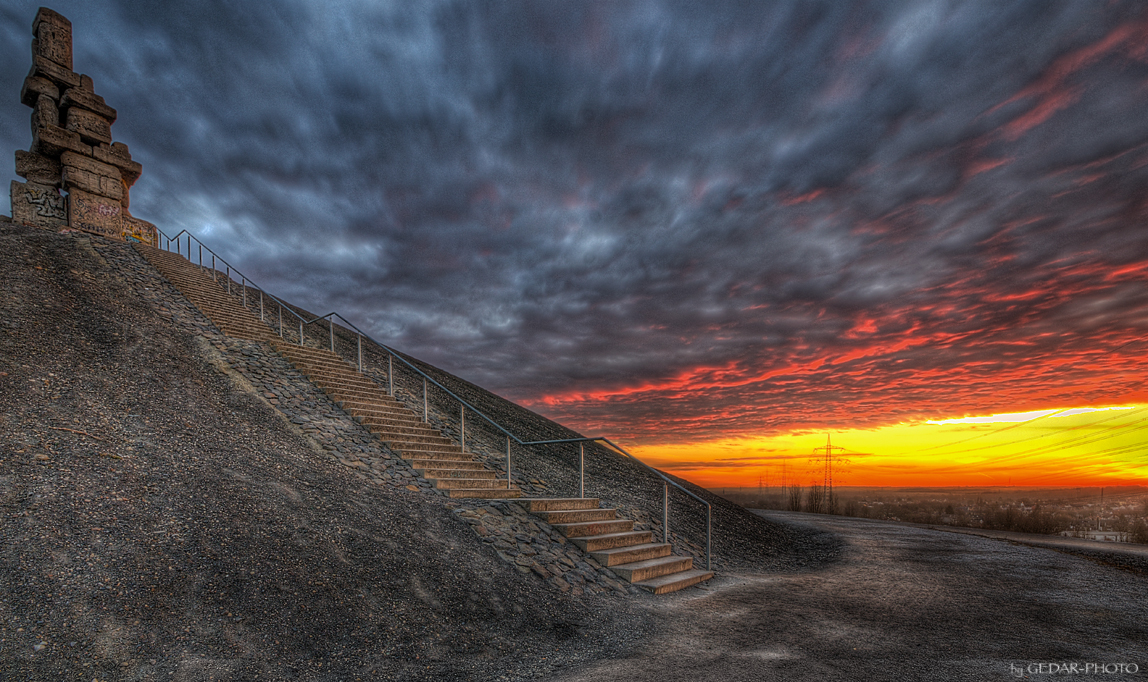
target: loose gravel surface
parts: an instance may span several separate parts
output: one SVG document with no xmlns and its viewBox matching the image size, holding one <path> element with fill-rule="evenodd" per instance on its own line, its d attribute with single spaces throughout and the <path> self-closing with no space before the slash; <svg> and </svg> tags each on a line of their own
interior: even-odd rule
<svg viewBox="0 0 1148 682">
<path fill-rule="evenodd" d="M 210 343 L 177 329 L 91 246 L 98 239 L 0 224 L 0 583 L 0 678 L 16 680 L 403 679 L 521 679 L 550 676 L 557 669 L 616 654 L 648 629 L 647 616 L 634 608 L 645 595 L 572 595 L 508 564 L 458 516 L 448 498 L 362 479 L 324 453 L 314 440 L 230 370 Z"/>
<path fill-rule="evenodd" d="M 658 624 L 658 632 L 630 654 L 555 678 L 568 682 L 603 682 L 607 680 L 716 682 L 778 680 L 945 680 L 1076 679 L 1137 680 L 1148 677 L 1148 581 L 1142 575 L 1060 552 L 975 536 L 878 521 L 770 511 L 759 514 L 804 532 L 823 531 L 842 538 L 846 544 L 839 563 L 788 573 L 727 575 L 711 583 L 709 591 L 697 591 L 645 606 Z"/>
</svg>

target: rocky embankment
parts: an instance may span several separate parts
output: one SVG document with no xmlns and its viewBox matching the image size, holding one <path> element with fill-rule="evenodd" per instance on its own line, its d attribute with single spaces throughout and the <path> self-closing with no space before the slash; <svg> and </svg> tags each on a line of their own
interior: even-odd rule
<svg viewBox="0 0 1148 682">
<path fill-rule="evenodd" d="M 0 223 L 0 590 L 0 667 L 6 679 L 485 679 L 533 677 L 615 652 L 647 627 L 631 608 L 635 597 L 565 593 L 503 561 L 440 496 L 388 474 L 396 464 L 339 429 L 352 423 L 313 394 L 281 389 L 277 400 L 310 411 L 302 424 L 288 418 L 227 360 L 258 366 L 271 361 L 240 345 L 222 352 L 204 336 L 186 332 L 189 325 L 211 326 L 172 306 L 104 253 L 127 247 L 76 234 L 57 234 Z M 337 460 L 377 458 L 384 466 L 372 477 Z M 343 438 L 343 450 L 324 450 L 316 434 Z"/>
<path fill-rule="evenodd" d="M 0 223 L 0 517 L 0 668 L 15 679 L 349 679 L 518 679 L 538 676 L 622 651 L 653 627 L 633 589 L 513 503 L 449 500 L 265 345 L 225 337 L 126 244 Z M 796 534 L 704 493 L 714 505 L 715 568 L 769 570 L 832 558 L 836 549 L 820 535 Z M 639 466 L 609 452 L 587 449 L 588 492 L 649 527 L 659 528 L 661 485 Z M 514 478 L 528 495 L 569 495 L 577 490 L 576 448 L 514 451 Z M 422 366 L 438 380 L 528 437 L 553 437 L 570 431 L 434 368 Z M 701 553 L 697 512 L 675 497 L 671 525 L 679 551 Z M 496 467 L 503 465 L 505 438 L 474 420 L 467 422 L 467 444 Z M 431 391 L 432 422 L 457 433 L 457 405 Z M 421 379 L 396 371 L 399 395 L 421 411 Z M 385 356 L 367 346 L 364 359 L 376 377 L 386 367 Z M 349 355 L 353 338 L 342 332 L 338 347 Z"/>
</svg>

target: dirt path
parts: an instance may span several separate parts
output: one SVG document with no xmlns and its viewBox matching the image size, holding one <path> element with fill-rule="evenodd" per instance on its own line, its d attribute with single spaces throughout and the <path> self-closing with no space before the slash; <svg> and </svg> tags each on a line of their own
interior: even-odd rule
<svg viewBox="0 0 1148 682">
<path fill-rule="evenodd" d="M 1076 678 L 1148 679 L 1148 581 L 1143 576 L 1049 549 L 1009 544 L 987 538 L 866 520 L 764 511 L 770 519 L 832 531 L 848 543 L 840 562 L 827 568 L 799 573 L 727 576 L 714 580 L 709 591 L 690 591 L 650 606 L 663 622 L 661 630 L 627 658 L 605 661 L 562 678 L 565 682 L 615 680 L 694 680 L 988 680 L 1061 678 L 1050 665 L 1078 664 Z M 1133 675 L 1087 668 L 1086 664 L 1132 665 Z"/>
<path fill-rule="evenodd" d="M 1044 535 L 1006 531 L 951 527 L 932 527 L 931 529 L 946 532 L 960 533 L 1013 542 L 1039 547 L 1043 547 L 1090 555 L 1101 554 L 1117 555 L 1137 560 L 1148 567 L 1148 545 L 1110 542 L 1054 535 Z"/>
</svg>

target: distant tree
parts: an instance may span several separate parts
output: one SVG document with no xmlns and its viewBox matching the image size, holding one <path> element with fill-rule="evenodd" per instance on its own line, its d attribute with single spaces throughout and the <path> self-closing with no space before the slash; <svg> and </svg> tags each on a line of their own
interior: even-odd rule
<svg viewBox="0 0 1148 682">
<path fill-rule="evenodd" d="M 1129 538 L 1132 542 L 1148 544 L 1148 520 L 1141 518 L 1132 524 L 1129 530 Z"/>
<path fill-rule="evenodd" d="M 816 484 L 811 484 L 806 497 L 806 511 L 812 513 L 824 513 L 825 509 L 825 492 L 824 487 Z"/>
<path fill-rule="evenodd" d="M 804 495 L 803 488 L 798 485 L 792 485 L 788 487 L 786 496 L 787 502 L 787 510 L 792 511 L 801 511 L 802 507 L 802 502 Z"/>
</svg>

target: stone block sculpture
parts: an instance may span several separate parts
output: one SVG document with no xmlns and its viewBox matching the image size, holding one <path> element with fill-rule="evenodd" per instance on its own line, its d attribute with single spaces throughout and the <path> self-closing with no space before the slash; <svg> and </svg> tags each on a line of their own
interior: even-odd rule
<svg viewBox="0 0 1148 682">
<path fill-rule="evenodd" d="M 112 140 L 111 127 L 118 113 L 95 93 L 92 78 L 73 72 L 72 29 L 70 20 L 48 8 L 40 8 L 32 26 L 32 68 L 19 93 L 22 103 L 32 108 L 32 143 L 29 151 L 16 150 L 16 173 L 27 182 L 11 182 L 12 220 L 48 229 L 72 228 L 118 240 L 131 240 L 156 245 L 158 232 L 153 224 L 133 217 L 129 211 L 129 190 L 140 176 L 143 167 L 132 159 L 127 146 Z"/>
</svg>

